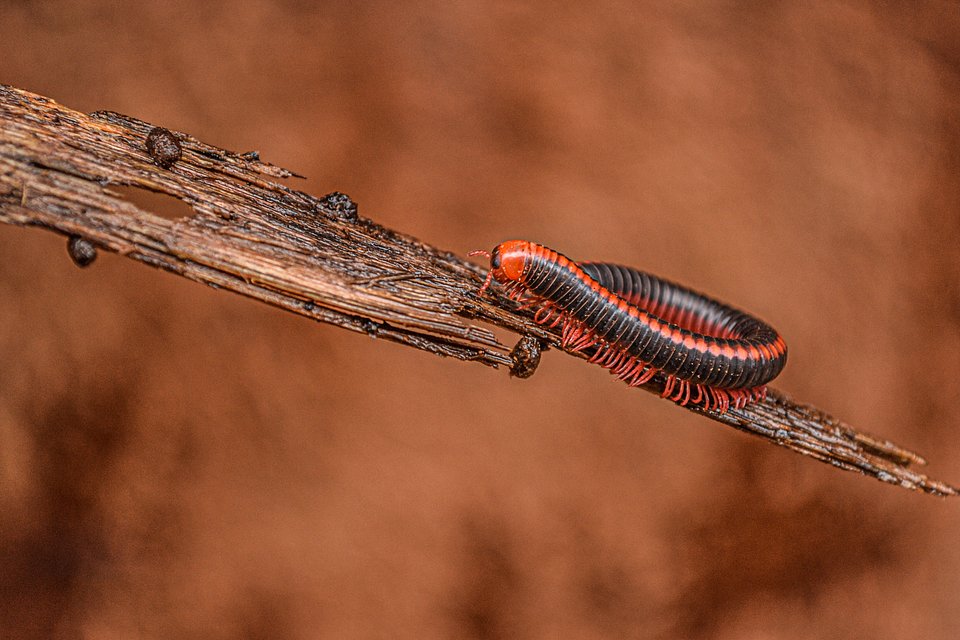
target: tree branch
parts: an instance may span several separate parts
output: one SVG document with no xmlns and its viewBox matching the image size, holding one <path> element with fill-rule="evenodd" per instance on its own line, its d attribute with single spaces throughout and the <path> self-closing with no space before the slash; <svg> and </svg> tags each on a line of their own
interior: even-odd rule
<svg viewBox="0 0 960 640">
<path fill-rule="evenodd" d="M 185 134 L 166 131 L 136 119 L 109 112 L 78 113 L 43 97 L 0 85 L 0 223 L 45 228 L 71 237 L 70 253 L 81 266 L 93 260 L 96 246 L 214 287 L 230 290 L 303 316 L 445 356 L 508 368 L 522 378 L 535 371 L 541 345 L 559 348 L 559 337 L 533 322 L 531 316 L 497 293 L 481 300 L 476 295 L 486 269 L 358 216 L 355 205 L 340 193 L 318 198 L 277 183 L 296 174 L 260 161 L 256 153 L 239 154 L 207 145 Z M 939 495 L 957 495 L 958 489 L 910 469 L 909 464 L 925 464 L 921 457 L 888 441 L 865 435 L 813 407 L 795 402 L 773 389 L 766 401 L 722 414 L 689 409 L 704 416 L 846 470 L 858 471 L 892 484 Z M 138 208 L 110 187 L 115 185 L 132 186 L 171 196 L 192 206 L 193 215 L 171 221 Z M 525 336 L 513 350 L 500 343 L 490 330 L 471 324 L 477 319 Z M 663 380 L 656 378 L 643 388 L 659 394 Z"/>
</svg>

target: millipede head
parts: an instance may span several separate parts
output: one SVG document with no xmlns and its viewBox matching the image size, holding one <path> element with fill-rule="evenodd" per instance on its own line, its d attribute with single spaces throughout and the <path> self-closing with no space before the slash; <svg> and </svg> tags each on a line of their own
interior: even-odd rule
<svg viewBox="0 0 960 640">
<path fill-rule="evenodd" d="M 494 273 L 494 278 L 501 283 L 522 281 L 526 265 L 532 253 L 532 243 L 521 240 L 512 240 L 501 243 L 492 250 L 491 257 L 491 268 Z"/>
<path fill-rule="evenodd" d="M 522 278 L 527 259 L 531 251 L 531 243 L 521 240 L 505 241 L 495 247 L 491 251 L 477 250 L 469 253 L 470 256 L 482 255 L 490 259 L 490 270 L 485 281 L 477 295 L 482 295 L 494 279 L 498 282 L 506 284 L 519 282 Z"/>
</svg>

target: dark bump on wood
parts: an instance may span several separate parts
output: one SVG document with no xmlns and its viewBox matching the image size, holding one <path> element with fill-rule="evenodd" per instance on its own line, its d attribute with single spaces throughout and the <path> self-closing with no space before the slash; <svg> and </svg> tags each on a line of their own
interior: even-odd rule
<svg viewBox="0 0 960 640">
<path fill-rule="evenodd" d="M 172 132 L 162 127 L 154 127 L 147 136 L 145 145 L 148 153 L 154 160 L 158 166 L 168 169 L 181 159 L 182 153 L 182 148 L 180 143 Z"/>
<path fill-rule="evenodd" d="M 73 261 L 78 267 L 83 268 L 90 266 L 97 259 L 97 251 L 95 245 L 81 236 L 74 235 L 69 237 L 67 246 L 69 254 Z"/>
<path fill-rule="evenodd" d="M 525 379 L 530 377 L 534 374 L 540 363 L 542 349 L 540 341 L 536 338 L 527 334 L 519 340 L 510 352 L 510 356 L 513 364 L 510 369 L 510 375 L 518 378 Z"/>
<path fill-rule="evenodd" d="M 358 218 L 358 205 L 347 194 L 337 191 L 326 194 L 320 200 L 320 206 L 326 212 L 340 219 L 351 221 L 356 221 Z"/>
</svg>

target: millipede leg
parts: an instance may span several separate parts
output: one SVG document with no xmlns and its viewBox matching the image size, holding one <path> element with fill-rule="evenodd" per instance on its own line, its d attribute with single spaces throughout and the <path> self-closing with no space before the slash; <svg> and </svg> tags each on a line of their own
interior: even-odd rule
<svg viewBox="0 0 960 640">
<path fill-rule="evenodd" d="M 699 405 L 704 399 L 704 395 L 703 386 L 699 383 L 694 385 L 695 389 L 696 387 L 697 394 L 695 398 L 691 399 L 692 404 L 695 406 Z"/>
<path fill-rule="evenodd" d="M 677 379 L 674 375 L 668 375 L 667 378 L 666 383 L 662 392 L 661 393 L 661 397 L 669 397 L 672 392 Z"/>
<path fill-rule="evenodd" d="M 652 367 L 650 367 L 640 375 L 632 384 L 632 386 L 640 386 L 648 382 L 654 377 L 658 370 Z"/>
</svg>

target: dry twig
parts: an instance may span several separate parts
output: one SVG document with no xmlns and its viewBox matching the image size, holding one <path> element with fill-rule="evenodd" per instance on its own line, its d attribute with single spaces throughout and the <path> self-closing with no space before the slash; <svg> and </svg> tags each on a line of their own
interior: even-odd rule
<svg viewBox="0 0 960 640">
<path fill-rule="evenodd" d="M 319 198 L 288 188 L 275 180 L 293 176 L 292 172 L 261 162 L 256 153 L 238 154 L 207 145 L 185 134 L 166 131 L 136 119 L 109 112 L 78 113 L 43 97 L 0 85 L 0 223 L 45 228 L 71 237 L 70 252 L 77 264 L 89 264 L 99 247 L 215 287 L 230 290 L 301 315 L 442 355 L 495 366 L 504 365 L 520 376 L 531 374 L 539 358 L 539 343 L 559 348 L 558 336 L 543 329 L 504 298 L 480 300 L 475 296 L 485 271 L 467 261 L 357 216 L 356 207 L 341 193 Z M 900 486 L 939 495 L 957 495 L 959 490 L 910 469 L 909 464 L 924 464 L 921 457 L 890 442 L 865 435 L 822 412 L 773 390 L 766 401 L 724 414 L 690 410 L 843 469 L 857 471 Z M 193 215 L 171 221 L 138 208 L 110 188 L 114 185 L 132 186 L 172 196 L 192 206 Z M 513 351 L 501 344 L 489 330 L 470 324 L 476 318 L 525 336 Z M 664 382 L 655 378 L 645 389 L 659 393 Z"/>
</svg>

